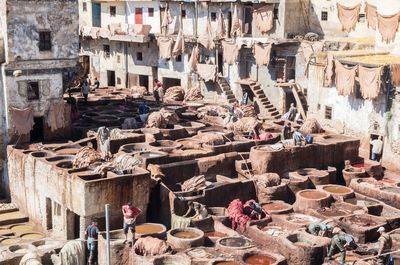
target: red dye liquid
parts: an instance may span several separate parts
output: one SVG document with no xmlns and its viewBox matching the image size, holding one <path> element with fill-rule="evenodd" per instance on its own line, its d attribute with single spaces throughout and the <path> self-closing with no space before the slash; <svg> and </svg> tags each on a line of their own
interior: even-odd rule
<svg viewBox="0 0 400 265">
<path fill-rule="evenodd" d="M 359 168 L 366 168 L 370 166 L 370 164 L 366 164 L 361 163 L 357 164 L 353 164 L 352 167 Z"/>
<path fill-rule="evenodd" d="M 248 265 L 271 265 L 275 263 L 276 261 L 274 258 L 266 256 L 260 255 L 254 255 L 247 258 L 246 257 L 245 263 Z"/>
</svg>

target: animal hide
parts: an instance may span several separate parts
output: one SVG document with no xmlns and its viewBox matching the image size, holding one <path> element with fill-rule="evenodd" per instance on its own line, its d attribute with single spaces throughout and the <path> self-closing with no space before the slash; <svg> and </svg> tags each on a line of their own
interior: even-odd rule
<svg viewBox="0 0 400 265">
<path fill-rule="evenodd" d="M 372 100 L 378 97 L 380 91 L 381 85 L 381 74 L 382 76 L 383 67 L 368 68 L 361 65 L 359 65 L 358 68 L 359 76 L 360 88 L 362 96 L 365 99 Z"/>
<path fill-rule="evenodd" d="M 274 4 L 267 4 L 255 10 L 254 13 L 257 27 L 263 35 L 267 33 L 273 28 L 274 16 Z"/>
<path fill-rule="evenodd" d="M 357 23 L 360 11 L 360 7 L 361 5 L 359 4 L 353 7 L 348 7 L 341 5 L 338 2 L 337 4 L 338 16 L 340 21 L 342 25 L 342 30 L 346 32 L 349 32 L 355 29 L 356 23 Z"/>
<path fill-rule="evenodd" d="M 343 96 L 347 96 L 353 94 L 355 91 L 355 80 L 357 68 L 357 66 L 349 67 L 351 66 L 345 66 L 341 64 L 338 60 L 335 60 L 336 85 L 337 90 L 339 95 Z"/>
<path fill-rule="evenodd" d="M 400 12 L 399 12 L 394 15 L 390 16 L 383 16 L 379 14 L 377 15 L 378 17 L 378 29 L 382 37 L 382 41 L 387 42 L 385 43 L 390 43 L 394 41 L 399 25 Z"/>
<path fill-rule="evenodd" d="M 143 238 L 139 238 L 135 243 L 133 247 L 134 250 L 137 254 L 145 256 L 152 256 L 161 255 L 167 253 L 170 249 L 170 248 L 165 241 L 152 237 L 148 236 Z"/>
</svg>

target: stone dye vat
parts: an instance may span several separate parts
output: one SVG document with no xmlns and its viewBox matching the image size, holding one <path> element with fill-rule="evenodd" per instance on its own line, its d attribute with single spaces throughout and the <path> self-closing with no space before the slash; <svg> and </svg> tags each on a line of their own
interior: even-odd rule
<svg viewBox="0 0 400 265">
<path fill-rule="evenodd" d="M 363 168 L 348 167 L 348 168 L 343 169 L 342 172 L 344 180 L 345 180 L 346 186 L 350 186 L 350 183 L 352 179 L 363 178 L 367 177 L 367 175 L 365 169 Z"/>
<path fill-rule="evenodd" d="M 264 210 L 269 214 L 286 214 L 294 211 L 292 205 L 286 203 L 282 201 L 272 201 L 261 205 Z"/>
<path fill-rule="evenodd" d="M 330 177 L 329 172 L 320 170 L 313 168 L 304 168 L 300 169 L 293 173 L 296 175 L 296 174 L 304 177 L 308 177 L 314 186 L 321 185 L 325 185 L 330 183 Z"/>
<path fill-rule="evenodd" d="M 316 209 L 320 208 L 329 207 L 332 201 L 332 197 L 331 196 L 328 192 L 309 189 L 308 190 L 304 190 L 300 191 L 296 194 L 296 201 L 294 205 L 294 209 L 297 211 L 301 212 L 306 213 L 308 209 Z"/>
<path fill-rule="evenodd" d="M 200 246 L 204 245 L 204 232 L 198 229 L 189 227 L 187 228 L 180 228 L 169 230 L 167 233 L 167 242 L 175 248 L 178 249 L 184 249 L 192 247 Z"/>
<path fill-rule="evenodd" d="M 242 261 L 247 265 L 281 265 L 286 264 L 286 259 L 282 256 L 278 254 L 275 254 L 263 251 L 250 251 L 252 252 L 245 253 L 243 256 Z"/>
<path fill-rule="evenodd" d="M 330 184 L 328 185 L 322 185 L 317 187 L 318 190 L 322 190 L 326 192 L 330 193 L 333 198 L 349 198 L 354 197 L 354 191 L 350 188 L 344 186 L 338 185 L 334 185 Z"/>
<path fill-rule="evenodd" d="M 159 238 L 161 239 L 165 237 L 166 236 L 166 232 L 167 230 L 165 226 L 161 224 L 157 223 L 144 223 L 142 224 L 138 224 L 136 227 L 136 235 L 140 237 L 150 236 Z"/>
<path fill-rule="evenodd" d="M 236 236 L 232 237 L 227 237 L 221 238 L 217 240 L 215 245 L 217 250 L 219 250 L 230 253 L 235 253 L 247 250 L 254 247 L 255 246 L 252 242 L 252 241 L 244 237 L 239 236 Z"/>
</svg>

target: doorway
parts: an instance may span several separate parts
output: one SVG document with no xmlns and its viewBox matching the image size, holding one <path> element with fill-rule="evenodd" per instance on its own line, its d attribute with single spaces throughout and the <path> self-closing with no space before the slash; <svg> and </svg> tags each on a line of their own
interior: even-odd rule
<svg viewBox="0 0 400 265">
<path fill-rule="evenodd" d="M 53 228 L 53 224 L 52 220 L 53 216 L 52 215 L 53 211 L 52 206 L 52 202 L 50 198 L 46 198 L 46 229 L 48 230 L 52 230 Z"/>
<path fill-rule="evenodd" d="M 224 63 L 223 58 L 223 54 L 219 52 L 218 53 L 218 74 L 219 72 L 222 76 L 223 74 L 223 67 Z"/>
<path fill-rule="evenodd" d="M 143 9 L 141 8 L 135 8 L 135 24 L 143 24 Z"/>
<path fill-rule="evenodd" d="M 85 56 L 80 56 L 80 65 L 85 76 L 89 75 L 90 71 L 90 56 L 89 56 L 83 55 Z"/>
<path fill-rule="evenodd" d="M 145 87 L 148 92 L 149 89 L 149 77 L 146 75 L 139 75 L 139 86 L 141 86 Z"/>
<path fill-rule="evenodd" d="M 30 133 L 30 141 L 33 142 L 42 142 L 44 139 L 44 119 L 45 118 L 41 117 L 34 118 L 34 123 L 33 128 Z"/>
<path fill-rule="evenodd" d="M 107 80 L 108 86 L 113 87 L 115 87 L 115 71 L 107 71 Z"/>
<path fill-rule="evenodd" d="M 292 92 L 290 91 L 285 91 L 285 103 L 284 101 L 285 107 L 285 114 L 290 108 L 290 104 L 293 103 L 298 107 L 296 103 L 296 100 Z"/>
<path fill-rule="evenodd" d="M 172 78 L 163 78 L 163 85 L 165 90 L 166 90 L 170 87 L 177 86 L 181 86 L 181 81 L 180 79 Z"/>
<path fill-rule="evenodd" d="M 373 160 L 373 151 L 372 153 L 373 145 L 370 143 L 374 140 L 376 140 L 381 136 L 377 134 L 371 134 L 370 137 L 369 152 L 369 159 L 372 160 Z M 379 160 L 381 160 L 381 157 L 379 157 Z M 383 153 L 383 149 L 381 153 L 381 154 Z"/>
<path fill-rule="evenodd" d="M 95 27 L 101 27 L 101 4 L 99 3 L 92 3 L 92 26 Z"/>
</svg>

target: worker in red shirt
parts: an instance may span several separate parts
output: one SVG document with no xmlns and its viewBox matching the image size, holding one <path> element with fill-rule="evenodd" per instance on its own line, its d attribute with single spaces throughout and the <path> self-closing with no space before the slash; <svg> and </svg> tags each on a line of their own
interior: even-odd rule
<svg viewBox="0 0 400 265">
<path fill-rule="evenodd" d="M 141 209 L 134 207 L 131 202 L 126 203 L 128 204 L 122 206 L 122 211 L 124 220 L 123 227 L 123 231 L 127 241 L 128 230 L 130 230 L 132 234 L 132 241 L 134 240 L 135 236 L 136 219 L 139 214 L 141 213 Z"/>
</svg>

